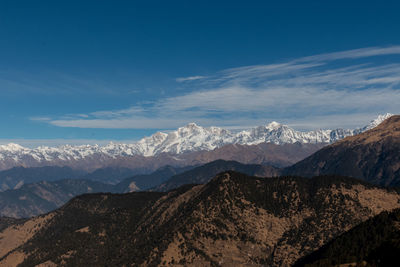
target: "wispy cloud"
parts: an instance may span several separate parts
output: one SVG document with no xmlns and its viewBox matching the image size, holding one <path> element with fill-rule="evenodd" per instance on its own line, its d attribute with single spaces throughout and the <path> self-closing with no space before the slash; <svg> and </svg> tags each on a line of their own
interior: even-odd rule
<svg viewBox="0 0 400 267">
<path fill-rule="evenodd" d="M 48 122 L 52 120 L 52 118 L 48 117 L 31 117 L 30 120 L 35 121 L 44 122 Z"/>
<path fill-rule="evenodd" d="M 400 59 L 395 56 L 400 55 L 400 45 L 390 47 L 373 47 L 305 57 L 277 64 L 249 66 L 227 69 L 210 76 L 196 76 L 176 79 L 179 82 L 190 81 L 191 90 L 184 94 L 161 98 L 151 103 L 138 103 L 134 107 L 118 110 L 95 111 L 89 114 L 71 115 L 59 118 L 52 118 L 49 123 L 62 127 L 101 128 L 174 128 L 190 121 L 194 121 L 204 125 L 216 125 L 237 127 L 260 124 L 272 120 L 277 120 L 302 128 L 335 127 L 352 127 L 361 125 L 379 113 L 400 113 Z"/>
<path fill-rule="evenodd" d="M 188 77 L 184 77 L 176 78 L 176 81 L 179 82 L 193 81 L 197 80 L 204 79 L 207 77 L 205 76 L 192 76 Z"/>
</svg>

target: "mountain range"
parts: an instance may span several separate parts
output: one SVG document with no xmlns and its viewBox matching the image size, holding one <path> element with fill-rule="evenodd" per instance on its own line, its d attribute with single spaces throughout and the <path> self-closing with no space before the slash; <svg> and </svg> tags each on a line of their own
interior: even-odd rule
<svg viewBox="0 0 400 267">
<path fill-rule="evenodd" d="M 49 166 L 43 167 L 34 167 L 28 168 L 20 167 L 16 167 L 6 170 L 0 171 L 0 192 L 14 189 L 18 189 L 24 185 L 44 181 L 51 182 L 66 179 L 83 179 L 101 182 L 107 184 L 116 184 L 126 178 L 136 175 L 140 172 L 127 168 L 120 167 L 116 168 L 109 167 L 105 168 L 101 168 L 89 173 L 81 170 L 73 169 L 69 167 Z M 189 165 L 186 169 L 191 169 Z"/>
<path fill-rule="evenodd" d="M 255 164 L 242 164 L 238 162 L 234 161 L 216 160 L 193 169 L 170 177 L 170 178 L 163 182 L 158 184 L 156 187 L 152 188 L 152 191 L 169 191 L 171 190 L 187 184 L 204 184 L 208 182 L 219 173 L 226 171 L 234 171 L 242 173 L 247 175 L 261 177 L 274 177 L 280 175 L 280 170 L 274 167 Z"/>
<path fill-rule="evenodd" d="M 54 165 L 61 166 L 68 166 L 79 169 L 94 170 L 98 168 L 121 165 L 127 167 L 141 163 L 145 168 L 152 165 L 142 163 L 147 162 L 153 163 L 162 159 L 166 161 L 164 165 L 179 165 L 179 161 L 185 157 L 187 153 L 212 151 L 231 144 L 248 146 L 269 143 L 278 145 L 299 143 L 304 144 L 323 144 L 332 143 L 349 136 L 355 135 L 377 126 L 384 120 L 393 115 L 388 113 L 380 116 L 364 127 L 351 130 L 342 129 L 328 130 L 317 130 L 306 132 L 297 131 L 285 125 L 274 122 L 247 130 L 235 132 L 216 127 L 205 128 L 192 123 L 168 133 L 158 132 L 149 137 L 144 138 L 135 143 L 128 144 L 116 143 L 111 143 L 105 146 L 93 145 L 86 145 L 76 146 L 66 145 L 58 147 L 51 147 L 43 146 L 31 149 L 16 144 L 0 145 L 0 169 L 8 169 L 16 166 L 33 167 Z M 155 160 L 148 159 L 155 157 Z"/>
<path fill-rule="evenodd" d="M 158 191 L 167 191 L 188 184 L 202 184 L 206 183 L 218 173 L 229 170 L 239 171 L 248 175 L 264 177 L 267 176 L 274 176 L 278 174 L 278 169 L 268 166 L 243 164 L 233 161 L 217 160 L 201 166 L 196 167 L 174 168 L 170 166 L 166 166 L 150 174 L 144 174 L 128 177 L 116 184 L 110 184 L 89 180 L 84 178 L 68 179 L 34 182 L 25 184 L 15 189 L 0 192 L 0 216 L 19 218 L 26 218 L 46 213 L 51 211 L 61 206 L 72 198 L 81 194 L 88 193 L 110 192 L 111 193 L 126 193 L 145 190 Z M 34 171 L 44 171 L 50 167 L 35 168 Z M 83 177 L 90 177 L 89 174 Z"/>
<path fill-rule="evenodd" d="M 186 184 L 204 184 L 220 172 L 232 170 L 250 175 L 264 177 L 274 177 L 282 175 L 299 175 L 303 176 L 332 175 L 337 174 L 359 178 L 378 185 L 386 185 L 395 186 L 400 184 L 399 165 L 400 137 L 400 116 L 391 116 L 378 126 L 358 135 L 346 138 L 333 144 L 326 146 L 306 159 L 286 168 L 278 168 L 270 166 L 255 164 L 245 164 L 234 161 L 216 160 L 202 165 L 181 167 L 165 166 L 150 174 L 133 175 L 132 170 L 121 168 L 109 168 L 99 169 L 91 173 L 84 174 L 67 167 L 15 168 L 0 172 L 0 184 L 5 188 L 14 188 L 0 193 L 0 216 L 27 217 L 42 214 L 57 208 L 76 195 L 84 193 L 106 192 L 123 193 L 143 190 L 162 191 L 168 191 Z M 309 145 L 300 143 L 279 145 L 264 143 L 251 146 L 231 145 L 216 150 L 242 151 L 241 155 L 252 155 L 253 148 L 276 146 L 280 148 L 289 146 L 296 152 L 295 146 L 300 148 Z M 226 153 L 231 155 L 236 153 Z"/>
</svg>

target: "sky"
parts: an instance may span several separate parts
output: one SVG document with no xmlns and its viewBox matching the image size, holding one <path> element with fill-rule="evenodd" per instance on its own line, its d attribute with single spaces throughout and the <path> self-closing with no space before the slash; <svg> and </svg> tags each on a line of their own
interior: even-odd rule
<svg viewBox="0 0 400 267">
<path fill-rule="evenodd" d="M 75 143 L 104 143 L 110 141 L 133 141 L 161 130 L 171 130 L 191 122 L 204 126 L 218 126 L 230 129 L 241 129 L 278 121 L 300 130 L 323 128 L 353 128 L 363 126 L 380 114 L 389 113 L 400 114 L 400 106 L 400 5 L 398 1 L 120 1 L 73 1 L 12 1 L 2 0 L 0 6 L 0 143 L 17 142 L 25 145 Z"/>
</svg>

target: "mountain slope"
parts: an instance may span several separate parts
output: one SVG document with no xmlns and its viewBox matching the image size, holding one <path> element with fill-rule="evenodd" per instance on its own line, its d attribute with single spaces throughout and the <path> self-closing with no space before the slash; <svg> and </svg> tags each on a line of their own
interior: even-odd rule
<svg viewBox="0 0 400 267">
<path fill-rule="evenodd" d="M 142 175 L 137 175 L 123 179 L 120 183 L 113 185 L 85 179 L 70 179 L 54 181 L 42 181 L 30 184 L 26 184 L 17 189 L 0 192 L 0 216 L 5 216 L 18 218 L 35 216 L 49 212 L 59 207 L 75 196 L 86 193 L 106 192 L 123 193 L 146 190 L 153 187 L 160 191 L 167 191 L 184 184 L 199 183 L 205 183 L 219 172 L 230 170 L 237 170 L 251 175 L 270 176 L 277 174 L 277 169 L 272 167 L 257 165 L 247 165 L 232 161 L 227 161 L 219 160 L 193 169 L 193 167 L 175 168 L 168 166 L 162 168 L 150 174 Z M 108 173 L 112 173 L 116 170 L 107 170 L 101 174 Z M 166 181 L 172 177 L 171 181 Z M 90 174 L 84 177 L 90 177 Z"/>
<path fill-rule="evenodd" d="M 393 263 L 398 262 L 400 253 L 400 208 L 390 212 L 384 212 L 355 227 L 336 238 L 318 250 L 303 258 L 296 262 L 295 266 L 336 266 L 340 264 L 344 264 L 349 263 L 362 265 L 369 264 L 368 266 L 393 266 Z"/>
<path fill-rule="evenodd" d="M 105 192 L 114 192 L 114 186 L 93 181 L 80 179 L 64 179 L 66 180 L 53 181 L 49 182 L 45 181 L 24 185 L 17 189 L 0 192 L 0 216 L 4 216 L 18 218 L 30 217 L 46 213 L 59 207 L 75 196 L 86 193 Z"/>
<path fill-rule="evenodd" d="M 291 177 L 265 179 L 248 176 L 234 172 L 227 172 L 219 175 L 205 185 L 186 186 L 167 193 L 149 192 L 136 192 L 122 195 L 102 194 L 83 195 L 75 198 L 58 210 L 49 214 L 32 219 L 19 226 L 9 227 L 0 233 L 0 264 L 13 263 L 22 263 L 18 266 L 34 266 L 44 263 L 50 266 L 152 266 L 189 265 L 206 266 L 212 265 L 231 266 L 250 265 L 285 266 L 293 264 L 296 260 L 320 247 L 328 241 L 382 211 L 400 207 L 398 194 L 352 179 L 340 177 L 317 177 L 312 179 Z M 17 240 L 10 243 L 11 236 L 19 236 Z"/>
<path fill-rule="evenodd" d="M 177 169 L 167 166 L 151 174 L 145 175 L 139 175 L 127 178 L 115 185 L 84 179 L 68 179 L 53 181 L 42 181 L 23 185 L 17 189 L 0 192 L 0 216 L 4 216 L 18 218 L 23 218 L 35 216 L 49 212 L 63 205 L 69 200 L 74 197 L 86 193 L 95 193 L 99 192 L 122 193 L 143 190 L 149 187 L 156 186 L 169 178 L 173 175 L 187 169 Z M 117 170 L 107 170 L 95 173 L 95 178 L 106 173 L 121 173 Z M 86 177 L 92 177 L 89 173 Z M 123 169 L 122 173 L 126 174 Z"/>
<path fill-rule="evenodd" d="M 112 184 L 116 184 L 120 182 L 124 179 L 140 173 L 142 173 L 138 170 L 136 170 L 132 168 L 120 167 L 106 167 L 104 168 L 100 168 L 93 171 L 81 177 L 83 179 L 95 181 L 105 183 Z"/>
<path fill-rule="evenodd" d="M 338 142 L 323 148 L 307 158 L 292 166 L 284 170 L 285 174 L 295 174 L 303 176 L 312 176 L 324 174 L 335 174 L 356 177 L 370 182 L 376 184 L 387 186 L 400 186 L 400 114 L 387 119 L 378 126 L 365 132 L 355 136 L 348 137 Z"/>
<path fill-rule="evenodd" d="M 251 176 L 266 177 L 271 177 L 279 175 L 279 169 L 270 166 L 266 166 L 253 164 L 242 164 L 238 162 L 234 161 L 217 160 L 176 175 L 169 178 L 166 182 L 159 185 L 152 190 L 159 191 L 168 191 L 183 185 L 188 184 L 205 184 L 210 180 L 216 175 L 221 172 L 228 171 L 230 170 L 240 172 Z"/>
<path fill-rule="evenodd" d="M 191 166 L 182 168 L 174 168 L 170 166 L 165 166 L 150 174 L 137 175 L 132 177 L 126 178 L 124 179 L 113 188 L 115 192 L 123 193 L 127 193 L 137 191 L 143 191 L 159 185 L 166 181 L 175 175 L 183 172 L 188 171 L 195 167 Z"/>
<path fill-rule="evenodd" d="M 54 165 L 59 166 L 67 166 L 91 171 L 97 168 L 113 166 L 124 158 L 134 159 L 136 161 L 143 161 L 143 158 L 156 156 L 164 154 L 179 155 L 190 152 L 211 151 L 229 144 L 250 145 L 257 145 L 262 143 L 285 144 L 303 143 L 310 144 L 332 143 L 345 137 L 356 134 L 376 126 L 385 118 L 392 114 L 386 114 L 377 118 L 365 127 L 352 130 L 337 129 L 333 130 L 317 130 L 306 132 L 297 131 L 287 126 L 275 122 L 240 132 L 231 132 L 222 128 L 214 127 L 205 128 L 192 123 L 168 133 L 158 132 L 135 143 L 127 144 L 111 143 L 105 146 L 91 145 L 74 146 L 68 145 L 57 147 L 40 147 L 32 149 L 26 148 L 16 144 L 0 145 L 0 169 L 6 169 L 17 166 L 34 167 Z M 175 165 L 170 162 L 162 165 Z"/>
<path fill-rule="evenodd" d="M 11 226 L 12 225 L 16 226 L 17 225 L 23 223 L 27 221 L 27 219 L 20 219 L 8 217 L 0 217 L 0 231 L 2 231 L 7 228 Z"/>
<path fill-rule="evenodd" d="M 52 181 L 64 179 L 72 179 L 81 177 L 86 173 L 79 170 L 74 170 L 68 167 L 46 166 L 47 167 L 28 168 L 20 167 L 16 167 L 8 170 L 0 171 L 0 191 L 4 191 L 10 189 L 17 189 L 25 184 L 33 183 L 41 181 Z"/>
</svg>

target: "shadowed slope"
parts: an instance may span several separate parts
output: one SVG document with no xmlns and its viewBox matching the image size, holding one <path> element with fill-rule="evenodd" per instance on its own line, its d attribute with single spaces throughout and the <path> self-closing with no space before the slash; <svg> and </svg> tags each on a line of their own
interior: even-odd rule
<svg viewBox="0 0 400 267">
<path fill-rule="evenodd" d="M 399 260 L 400 250 L 400 208 L 392 212 L 384 212 L 365 222 L 358 225 L 342 235 L 336 238 L 318 250 L 303 258 L 296 262 L 295 266 L 335 266 L 348 263 L 358 264 L 363 267 L 363 262 L 369 264 L 368 266 L 394 266 L 393 264 Z"/>
</svg>

